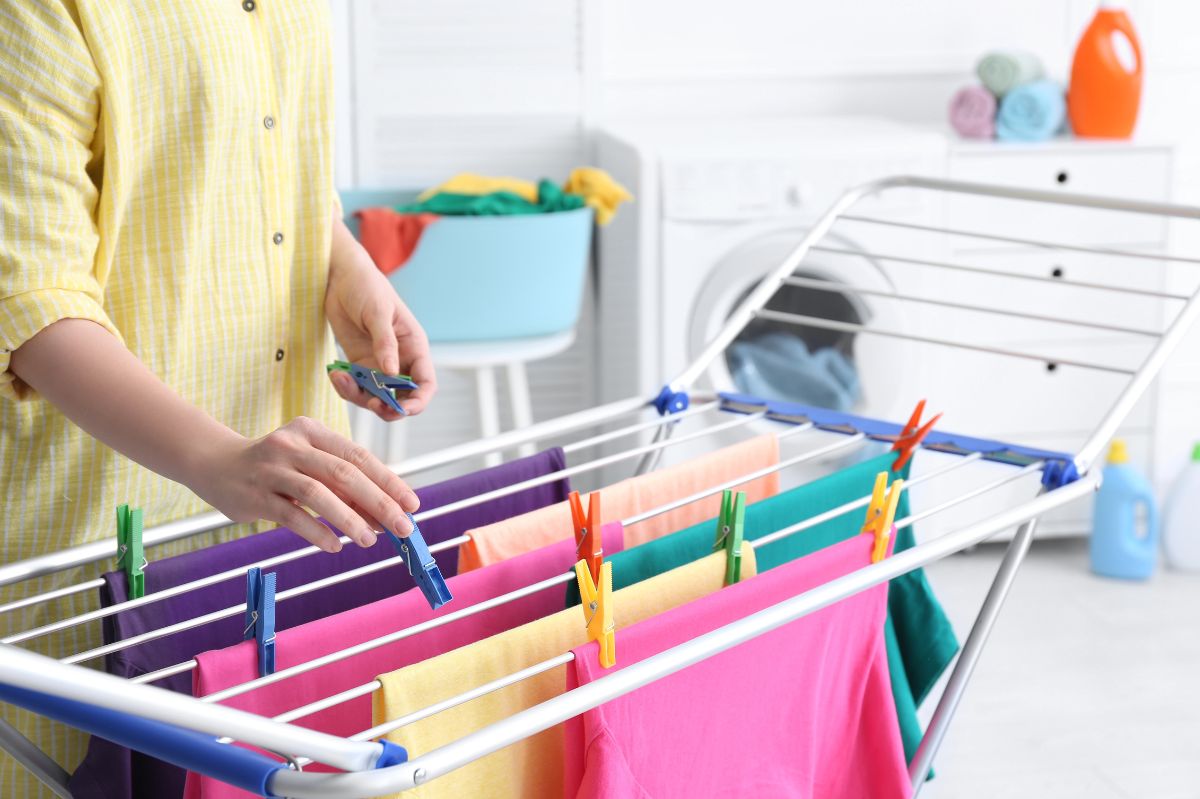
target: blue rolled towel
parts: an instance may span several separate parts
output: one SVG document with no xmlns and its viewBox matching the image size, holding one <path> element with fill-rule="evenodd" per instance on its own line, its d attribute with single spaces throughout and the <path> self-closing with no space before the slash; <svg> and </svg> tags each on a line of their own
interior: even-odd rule
<svg viewBox="0 0 1200 799">
<path fill-rule="evenodd" d="M 1053 81 L 1042 80 L 1017 87 L 1002 98 L 996 121 L 996 137 L 1002 141 L 1014 141 L 1033 142 L 1048 140 L 1061 130 L 1065 119 L 1066 106 L 1063 88 Z"/>
</svg>

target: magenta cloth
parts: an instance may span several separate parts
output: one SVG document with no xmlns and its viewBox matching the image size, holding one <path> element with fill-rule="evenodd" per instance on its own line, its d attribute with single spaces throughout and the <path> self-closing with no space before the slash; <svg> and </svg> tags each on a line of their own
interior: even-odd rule
<svg viewBox="0 0 1200 799">
<path fill-rule="evenodd" d="M 949 121 L 954 130 L 962 137 L 976 139 L 990 139 L 995 137 L 995 122 L 997 111 L 996 97 L 987 89 L 979 85 L 970 85 L 960 89 L 953 95 L 949 107 Z"/>
<path fill-rule="evenodd" d="M 884 639 L 887 587 L 884 583 L 607 703 L 567 722 L 565 738 L 565 796 L 582 798 L 759 797 L 807 799 L 893 799 L 911 794 L 891 690 Z M 617 632 L 617 668 L 601 668 L 595 642 L 574 650 L 575 660 L 568 668 L 568 690 L 595 680 L 869 564 L 873 539 L 862 534 Z"/>
<path fill-rule="evenodd" d="M 84 760 L 69 782 L 76 799 L 165 799 L 182 796 L 186 772 L 178 767 L 93 737 Z M 147 595 L 308 546 L 307 542 L 286 528 L 280 528 L 150 563 L 145 570 Z M 276 630 L 283 630 L 408 591 L 415 586 L 404 566 L 400 564 L 276 604 Z M 117 652 L 107 658 L 106 670 L 128 679 L 195 658 L 198 653 L 230 646 L 243 640 L 244 616 L 239 615 Z M 245 578 L 226 581 L 104 619 L 104 642 L 110 643 L 245 602 Z M 416 489 L 424 511 L 558 471 L 566 467 L 562 448 L 553 448 L 522 459 Z M 420 522 L 428 545 L 458 537 L 468 530 L 564 501 L 571 490 L 566 478 Z M 276 573 L 278 592 L 396 556 L 396 550 L 383 538 L 370 549 L 349 545 L 335 555 L 318 553 L 265 569 Z M 121 603 L 129 596 L 124 572 L 103 574 L 105 584 L 100 591 L 101 604 L 106 607 Z M 183 693 L 192 692 L 192 674 L 184 673 L 155 682 L 157 686 Z M 458 546 L 434 554 L 445 575 L 457 572 Z"/>
<path fill-rule="evenodd" d="M 279 633 L 275 642 L 278 671 L 461 609 L 570 571 L 577 558 L 574 540 L 569 540 L 448 579 L 454 601 L 432 612 L 419 589 Z M 361 654 L 226 700 L 223 704 L 270 717 L 374 680 L 377 676 L 478 641 L 562 610 L 562 588 L 560 584 Z M 199 654 L 194 685 L 195 696 L 203 696 L 256 678 L 256 649 L 253 641 L 228 648 Z M 367 694 L 295 721 L 301 726 L 341 736 L 352 735 L 372 727 L 372 698 Z M 188 773 L 187 799 L 238 799 L 252 795 L 207 777 Z M 622 525 L 616 521 L 602 527 L 602 545 L 606 554 L 620 551 L 624 546 Z"/>
</svg>

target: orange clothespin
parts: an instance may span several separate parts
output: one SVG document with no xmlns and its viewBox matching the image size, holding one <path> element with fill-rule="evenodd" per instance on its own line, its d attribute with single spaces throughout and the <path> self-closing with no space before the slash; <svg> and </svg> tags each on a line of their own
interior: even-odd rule
<svg viewBox="0 0 1200 799">
<path fill-rule="evenodd" d="M 600 492 L 594 492 L 589 495 L 586 516 L 578 492 L 574 491 L 568 496 L 574 526 L 577 558 L 584 560 L 588 565 L 593 582 L 599 583 L 601 566 L 603 560 L 600 501 Z"/>
<path fill-rule="evenodd" d="M 599 581 L 594 581 L 585 561 L 581 559 L 575 565 L 576 575 L 585 616 L 588 640 L 600 642 L 600 662 L 603 667 L 610 668 L 615 665 L 615 627 L 612 604 L 612 563 L 604 563 L 601 568 Z"/>
<path fill-rule="evenodd" d="M 871 563 L 877 563 L 886 555 L 888 544 L 892 531 L 900 494 L 904 487 L 904 481 L 899 479 L 892 483 L 891 488 L 887 487 L 888 472 L 881 472 L 877 475 L 862 532 L 874 534 L 874 544 L 871 557 Z"/>
<path fill-rule="evenodd" d="M 942 417 L 940 412 L 923 425 L 919 422 L 925 408 L 926 400 L 922 399 L 917 405 L 912 415 L 894 443 L 892 450 L 900 453 L 893 464 L 892 471 L 898 471 L 903 468 L 923 440 Z"/>
</svg>

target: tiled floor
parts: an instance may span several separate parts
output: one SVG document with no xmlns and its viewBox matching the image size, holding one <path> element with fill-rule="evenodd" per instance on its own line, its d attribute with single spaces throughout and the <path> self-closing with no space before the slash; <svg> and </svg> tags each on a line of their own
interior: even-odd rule
<svg viewBox="0 0 1200 799">
<path fill-rule="evenodd" d="M 1019 575 L 935 765 L 938 776 L 922 790 L 921 799 L 1041 799 L 1200 799 L 1200 576 L 1163 572 L 1148 583 L 1127 583 L 1096 578 L 1087 571 L 1086 544 L 1080 540 L 1036 541 Z M 929 567 L 930 579 L 964 639 L 1003 553 L 1002 546 L 986 545 Z"/>
</svg>

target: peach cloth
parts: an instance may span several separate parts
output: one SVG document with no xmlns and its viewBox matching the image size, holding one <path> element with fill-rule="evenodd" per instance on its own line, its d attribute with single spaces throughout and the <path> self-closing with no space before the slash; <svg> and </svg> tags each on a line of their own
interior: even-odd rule
<svg viewBox="0 0 1200 799">
<path fill-rule="evenodd" d="M 628 479 L 600 491 L 603 520 L 623 520 L 735 478 L 779 463 L 779 446 L 777 436 L 766 434 L 648 474 Z M 459 574 L 573 537 L 573 525 L 568 502 L 563 502 L 467 532 L 471 540 L 460 547 Z M 721 493 L 717 492 L 677 509 L 625 527 L 625 545 L 628 549 L 715 517 L 719 514 Z M 747 503 L 753 503 L 779 493 L 779 480 L 777 471 L 740 485 L 735 490 L 747 492 Z"/>
</svg>

